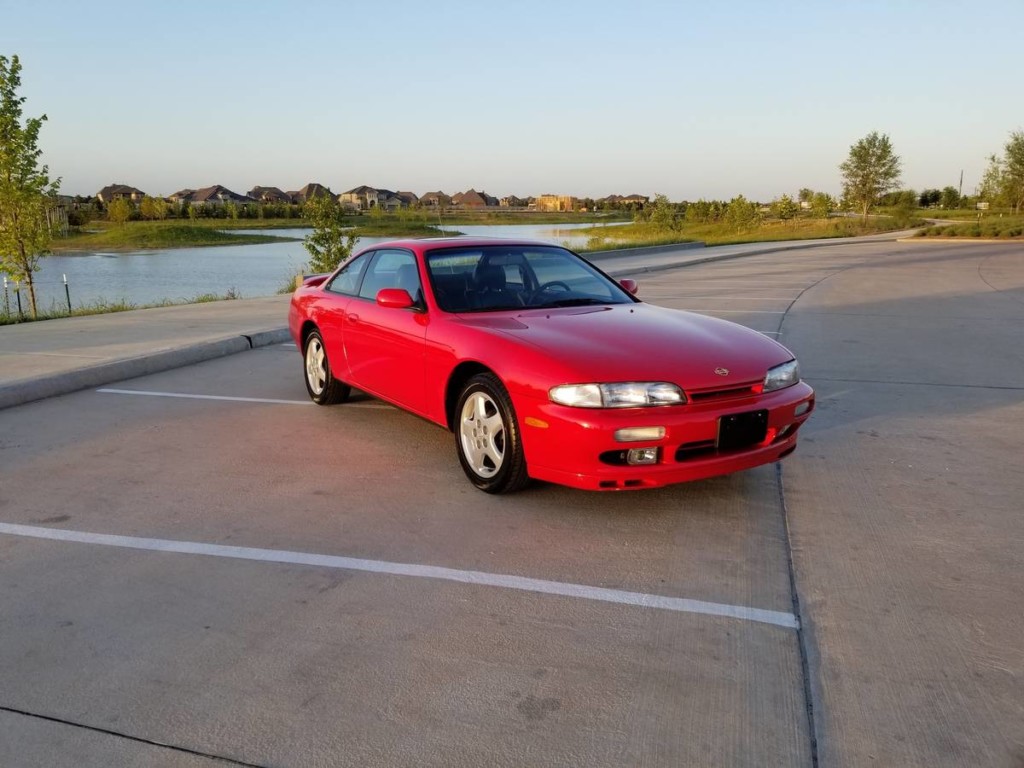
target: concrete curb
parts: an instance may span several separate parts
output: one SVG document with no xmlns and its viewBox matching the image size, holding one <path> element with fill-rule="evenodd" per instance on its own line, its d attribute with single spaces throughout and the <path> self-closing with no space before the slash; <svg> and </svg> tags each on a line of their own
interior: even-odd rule
<svg viewBox="0 0 1024 768">
<path fill-rule="evenodd" d="M 283 343 L 291 339 L 287 328 L 279 328 L 198 343 L 87 367 L 83 369 L 0 385 L 0 409 L 16 406 L 31 402 L 189 365 L 276 343 Z"/>
<path fill-rule="evenodd" d="M 707 247 L 705 242 L 700 241 L 687 242 L 655 246 L 596 251 L 578 254 L 590 261 L 599 261 L 612 258 L 649 255 L 655 255 L 685 250 L 701 249 Z"/>
</svg>

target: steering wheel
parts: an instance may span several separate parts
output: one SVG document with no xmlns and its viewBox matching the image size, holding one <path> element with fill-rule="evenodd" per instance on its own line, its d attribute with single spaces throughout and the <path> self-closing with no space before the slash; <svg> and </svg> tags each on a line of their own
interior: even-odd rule
<svg viewBox="0 0 1024 768">
<path fill-rule="evenodd" d="M 558 280 L 554 280 L 539 285 L 530 295 L 527 304 L 533 304 L 537 298 L 549 289 L 557 287 L 566 292 L 571 292 L 572 288 L 567 283 Z"/>
</svg>

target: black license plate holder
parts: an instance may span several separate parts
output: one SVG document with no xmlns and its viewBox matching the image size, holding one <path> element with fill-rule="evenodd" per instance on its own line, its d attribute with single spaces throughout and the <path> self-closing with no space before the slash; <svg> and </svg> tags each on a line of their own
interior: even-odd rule
<svg viewBox="0 0 1024 768">
<path fill-rule="evenodd" d="M 768 421 L 768 410 L 763 410 L 753 411 L 726 415 L 719 418 L 717 439 L 716 443 L 718 451 L 733 451 L 748 448 L 764 441 L 767 435 Z"/>
</svg>

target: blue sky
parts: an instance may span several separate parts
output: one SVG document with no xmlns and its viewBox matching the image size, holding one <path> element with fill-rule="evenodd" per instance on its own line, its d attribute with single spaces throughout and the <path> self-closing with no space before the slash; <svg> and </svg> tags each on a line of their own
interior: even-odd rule
<svg viewBox="0 0 1024 768">
<path fill-rule="evenodd" d="M 765 200 L 806 187 L 838 193 L 840 164 L 852 143 L 874 129 L 888 134 L 903 162 L 903 185 L 914 188 L 955 186 L 964 170 L 964 192 L 974 191 L 989 153 L 1000 152 L 1010 132 L 1024 127 L 1020 56 L 1024 1 L 995 0 L 973 7 L 960 2 L 646 2 L 419 2 L 169 3 L 0 0 L 0 54 L 21 56 L 26 115 L 48 114 L 41 141 L 45 160 L 68 194 L 91 194 L 109 182 L 129 183 L 153 195 L 219 183 L 242 193 L 257 184 L 293 189 L 315 180 L 341 191 L 360 184 L 415 191 L 482 189 L 495 195 L 664 193 L 677 199 L 748 197 Z"/>
</svg>

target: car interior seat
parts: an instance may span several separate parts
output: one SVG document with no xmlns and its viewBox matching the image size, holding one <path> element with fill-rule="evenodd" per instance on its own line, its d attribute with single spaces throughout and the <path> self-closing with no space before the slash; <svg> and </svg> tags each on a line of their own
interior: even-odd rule
<svg viewBox="0 0 1024 768">
<path fill-rule="evenodd" d="M 499 265 L 485 264 L 481 262 L 476 268 L 473 275 L 474 299 L 473 303 L 476 308 L 487 308 L 503 306 L 515 306 L 523 304 L 518 292 L 507 290 L 505 269 Z"/>
</svg>

